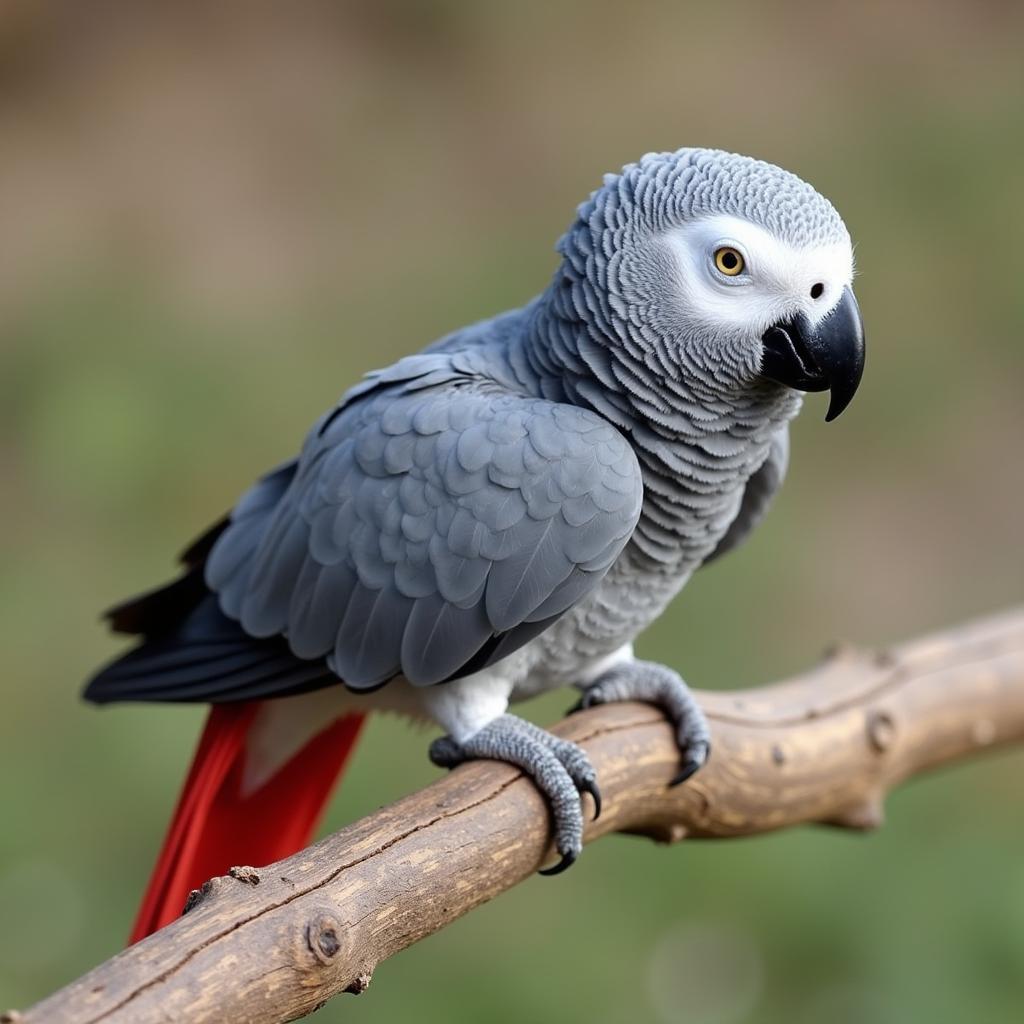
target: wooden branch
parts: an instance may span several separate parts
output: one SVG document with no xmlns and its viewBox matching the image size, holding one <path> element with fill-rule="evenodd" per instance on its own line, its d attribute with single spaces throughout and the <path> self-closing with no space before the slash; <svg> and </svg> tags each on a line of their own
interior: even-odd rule
<svg viewBox="0 0 1024 1024">
<path fill-rule="evenodd" d="M 339 992 L 363 992 L 378 963 L 530 876 L 550 857 L 547 809 L 531 783 L 507 765 L 483 761 L 461 767 L 438 782 L 267 868 L 240 868 L 208 882 L 186 916 L 118 955 L 23 1014 L 5 1017 L 28 1024 L 123 1024 L 174 1020 L 280 1022 L 302 1017 Z M 598 772 L 605 801 L 603 817 L 587 827 L 586 842 L 613 831 L 641 832 L 661 840 L 751 834 L 806 822 L 824 822 L 860 829 L 880 825 L 884 793 L 907 777 L 987 748 L 1024 740 L 1024 613 L 1024 609 L 879 653 L 837 648 L 820 667 L 794 680 L 755 690 L 700 694 L 715 734 L 712 760 L 689 784 L 666 788 L 679 760 L 670 730 L 655 709 L 635 704 L 603 707 L 560 722 L 554 731 L 585 746 Z M 558 882 L 552 880 L 551 899 L 558 900 Z"/>
</svg>

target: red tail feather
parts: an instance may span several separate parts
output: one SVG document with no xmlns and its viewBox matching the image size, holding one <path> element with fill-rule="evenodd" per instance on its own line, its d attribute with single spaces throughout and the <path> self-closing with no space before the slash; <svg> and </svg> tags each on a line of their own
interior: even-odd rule
<svg viewBox="0 0 1024 1024">
<path fill-rule="evenodd" d="M 257 790 L 243 795 L 241 789 L 246 737 L 261 703 L 213 705 L 129 940 L 135 942 L 180 916 L 188 891 L 237 864 L 263 865 L 294 853 L 308 842 L 330 793 L 355 744 L 365 716 L 357 714 L 340 718 L 315 736 Z"/>
</svg>

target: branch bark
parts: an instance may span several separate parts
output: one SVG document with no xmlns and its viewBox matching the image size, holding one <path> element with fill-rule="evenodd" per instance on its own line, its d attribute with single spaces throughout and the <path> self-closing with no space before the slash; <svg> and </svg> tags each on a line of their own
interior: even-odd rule
<svg viewBox="0 0 1024 1024">
<path fill-rule="evenodd" d="M 26 1012 L 0 1018 L 30 1024 L 140 1024 L 165 1020 L 282 1022 L 306 1015 L 338 992 L 363 992 L 378 963 L 525 879 L 551 858 L 546 807 L 530 782 L 517 770 L 491 761 L 463 766 L 438 782 L 267 868 L 238 868 L 207 883 L 187 915 L 103 964 Z M 636 704 L 601 707 L 558 723 L 554 732 L 583 744 L 598 771 L 604 797 L 603 817 L 587 826 L 586 842 L 615 831 L 645 834 L 662 841 L 747 835 L 812 821 L 865 830 L 881 824 L 884 795 L 904 778 L 987 749 L 1024 740 L 1024 608 L 886 651 L 834 650 L 820 666 L 802 676 L 766 688 L 699 694 L 712 722 L 714 750 L 710 763 L 687 785 L 666 788 L 679 760 L 670 730 L 656 709 Z"/>
</svg>

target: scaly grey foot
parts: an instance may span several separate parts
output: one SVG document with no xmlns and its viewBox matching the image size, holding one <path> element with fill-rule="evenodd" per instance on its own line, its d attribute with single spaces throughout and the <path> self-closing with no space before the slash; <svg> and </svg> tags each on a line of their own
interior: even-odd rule
<svg viewBox="0 0 1024 1024">
<path fill-rule="evenodd" d="M 707 720 L 687 685 L 675 671 L 658 663 L 643 661 L 631 661 L 611 668 L 583 690 L 580 700 L 570 711 L 577 711 L 601 704 L 623 701 L 639 701 L 654 704 L 663 710 L 673 724 L 678 744 L 685 755 L 684 765 L 669 784 L 674 786 L 691 777 L 708 759 L 710 752 L 710 732 Z"/>
<path fill-rule="evenodd" d="M 594 801 L 594 820 L 600 815 L 601 799 L 594 770 L 583 750 L 575 744 L 559 738 L 531 723 L 510 714 L 503 714 L 461 743 L 448 736 L 439 737 L 431 745 L 428 756 L 437 766 L 452 768 L 470 759 L 492 759 L 511 763 L 528 774 L 548 801 L 553 816 L 555 846 L 562 859 L 556 866 L 539 872 L 545 875 L 557 874 L 569 867 L 581 853 L 583 825 L 581 793 L 588 792 Z"/>
</svg>

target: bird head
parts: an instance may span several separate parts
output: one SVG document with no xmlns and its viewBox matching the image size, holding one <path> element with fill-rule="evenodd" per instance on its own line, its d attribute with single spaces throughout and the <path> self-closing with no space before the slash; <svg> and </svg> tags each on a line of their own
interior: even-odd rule
<svg viewBox="0 0 1024 1024">
<path fill-rule="evenodd" d="M 727 392 L 776 385 L 799 391 L 831 390 L 829 421 L 845 410 L 857 389 L 864 366 L 864 334 L 858 307 L 852 291 L 853 252 L 846 226 L 828 201 L 798 177 L 762 161 L 714 150 L 684 149 L 674 153 L 651 154 L 613 175 L 579 208 L 577 221 L 561 240 L 563 287 L 571 305 L 613 360 L 617 352 L 704 389 Z"/>
</svg>

